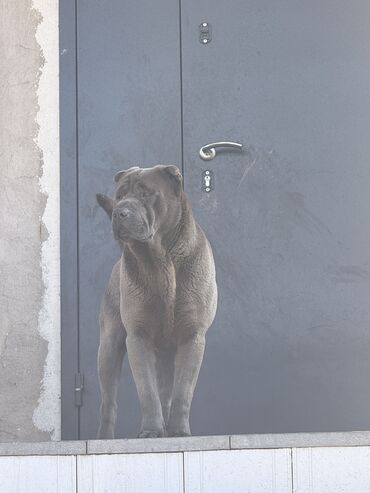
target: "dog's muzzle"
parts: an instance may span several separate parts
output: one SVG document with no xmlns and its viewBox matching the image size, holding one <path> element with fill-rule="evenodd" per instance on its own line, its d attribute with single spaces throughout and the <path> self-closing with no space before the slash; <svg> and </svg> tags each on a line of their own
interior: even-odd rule
<svg viewBox="0 0 370 493">
<path fill-rule="evenodd" d="M 143 213 L 131 204 L 120 204 L 113 210 L 112 217 L 112 226 L 115 239 L 120 240 L 126 240 L 133 239 L 141 241 L 148 241 L 153 235 L 148 223 Z"/>
</svg>

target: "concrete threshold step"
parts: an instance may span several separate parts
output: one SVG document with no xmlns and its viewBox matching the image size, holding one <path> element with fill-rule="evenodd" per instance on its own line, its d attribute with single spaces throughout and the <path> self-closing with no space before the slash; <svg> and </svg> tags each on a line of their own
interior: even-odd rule
<svg viewBox="0 0 370 493">
<path fill-rule="evenodd" d="M 370 431 L 352 431 L 348 432 L 331 432 L 268 434 L 224 435 L 204 436 L 131 439 L 97 440 L 60 441 L 38 442 L 10 442 L 0 443 L 0 456 L 62 455 L 111 454 L 154 453 L 214 450 L 261 449 L 292 448 L 365 446 L 370 446 Z"/>
</svg>

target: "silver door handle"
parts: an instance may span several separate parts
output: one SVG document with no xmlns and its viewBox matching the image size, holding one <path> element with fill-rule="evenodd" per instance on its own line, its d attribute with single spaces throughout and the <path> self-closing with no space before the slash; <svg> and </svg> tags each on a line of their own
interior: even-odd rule
<svg viewBox="0 0 370 493">
<path fill-rule="evenodd" d="M 216 155 L 216 148 L 219 147 L 229 147 L 234 148 L 240 150 L 242 150 L 243 146 L 242 144 L 234 142 L 218 142 L 214 143 L 208 144 L 200 148 L 199 154 L 202 159 L 208 161 L 208 160 L 212 160 Z"/>
</svg>

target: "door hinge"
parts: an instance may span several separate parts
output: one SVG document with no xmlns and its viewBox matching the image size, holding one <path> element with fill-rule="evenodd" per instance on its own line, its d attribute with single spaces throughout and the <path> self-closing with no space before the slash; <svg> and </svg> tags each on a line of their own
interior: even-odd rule
<svg viewBox="0 0 370 493">
<path fill-rule="evenodd" d="M 75 406 L 79 407 L 82 406 L 82 394 L 84 386 L 84 377 L 82 373 L 75 373 L 75 385 L 74 392 Z"/>
</svg>

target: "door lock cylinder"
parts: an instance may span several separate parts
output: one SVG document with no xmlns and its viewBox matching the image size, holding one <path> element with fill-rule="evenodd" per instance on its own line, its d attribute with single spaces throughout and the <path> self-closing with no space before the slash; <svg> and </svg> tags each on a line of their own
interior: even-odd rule
<svg viewBox="0 0 370 493">
<path fill-rule="evenodd" d="M 213 171 L 210 170 L 206 170 L 202 172 L 202 190 L 208 193 L 212 190 L 214 189 L 214 175 Z"/>
</svg>

